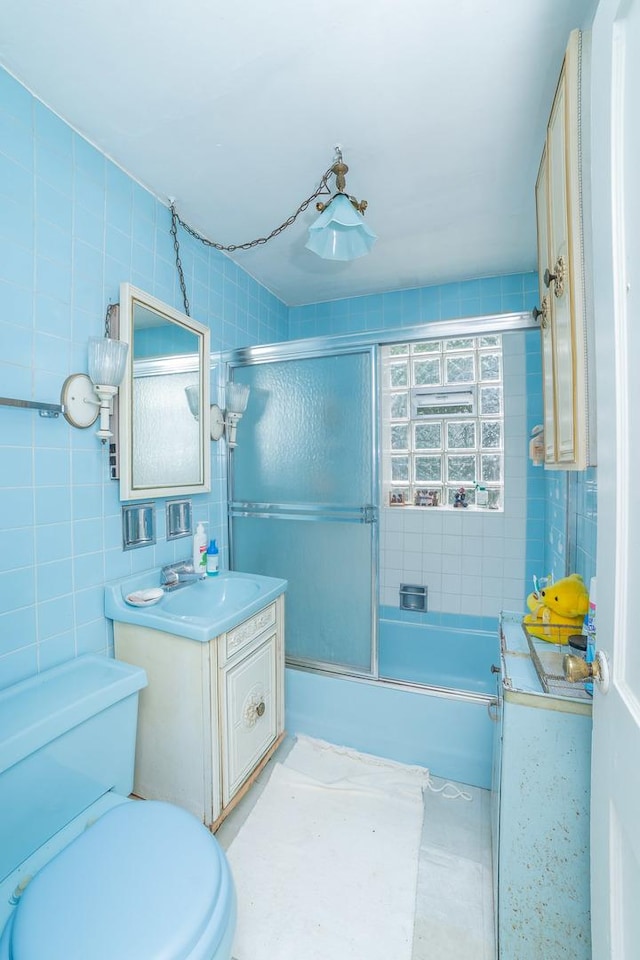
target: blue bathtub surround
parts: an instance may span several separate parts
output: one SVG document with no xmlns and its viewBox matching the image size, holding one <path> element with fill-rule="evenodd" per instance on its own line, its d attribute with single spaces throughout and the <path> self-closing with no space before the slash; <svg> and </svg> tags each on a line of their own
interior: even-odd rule
<svg viewBox="0 0 640 960">
<path fill-rule="evenodd" d="M 382 507 L 380 522 L 381 566 L 380 570 L 381 602 L 386 606 L 397 606 L 400 583 L 428 585 L 430 611 L 497 618 L 501 609 L 523 609 L 532 573 L 538 569 L 543 554 L 545 505 L 543 471 L 530 466 L 528 459 L 528 438 L 531 427 L 541 419 L 540 394 L 535 375 L 531 368 L 539 370 L 540 341 L 538 332 L 534 330 L 503 335 L 505 434 L 504 470 L 505 480 L 504 510 L 500 512 L 411 507 Z M 526 392 L 531 381 L 531 400 Z"/>
<path fill-rule="evenodd" d="M 465 699 L 454 694 L 439 696 L 420 690 L 410 691 L 378 683 L 321 675 L 287 668 L 285 680 L 286 729 L 290 732 L 301 733 L 336 744 L 349 746 L 360 751 L 406 763 L 427 766 L 435 776 L 488 789 L 491 784 L 492 740 L 495 724 L 489 716 L 488 698 Z"/>
<path fill-rule="evenodd" d="M 498 623 L 497 618 L 435 613 L 429 614 L 400 611 L 392 607 L 381 607 L 380 612 L 378 645 L 379 651 L 379 674 L 383 678 L 493 695 L 495 691 L 495 680 L 490 667 L 499 660 Z"/>
<path fill-rule="evenodd" d="M 547 501 L 546 534 L 543 573 L 557 579 L 572 573 L 579 573 L 587 584 L 596 571 L 597 499 L 597 468 L 591 467 L 585 471 L 576 473 L 556 471 L 546 471 Z"/>
</svg>

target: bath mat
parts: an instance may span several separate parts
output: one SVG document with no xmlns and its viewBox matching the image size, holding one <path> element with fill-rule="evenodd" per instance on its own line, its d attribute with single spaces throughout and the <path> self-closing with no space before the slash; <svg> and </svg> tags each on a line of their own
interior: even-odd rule
<svg viewBox="0 0 640 960">
<path fill-rule="evenodd" d="M 238 960 L 411 960 L 418 860 L 423 812 L 422 788 L 429 782 L 427 770 L 387 761 L 307 738 L 299 738 L 284 763 L 276 764 L 262 794 L 227 851 L 238 894 L 238 926 L 232 954 Z"/>
</svg>

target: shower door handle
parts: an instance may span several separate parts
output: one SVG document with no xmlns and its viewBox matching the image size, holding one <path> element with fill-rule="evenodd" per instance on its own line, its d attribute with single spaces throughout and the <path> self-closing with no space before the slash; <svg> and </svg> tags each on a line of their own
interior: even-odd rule
<svg viewBox="0 0 640 960">
<path fill-rule="evenodd" d="M 372 524 L 377 522 L 377 507 L 371 504 L 367 504 L 361 508 L 362 518 L 362 523 Z"/>
</svg>

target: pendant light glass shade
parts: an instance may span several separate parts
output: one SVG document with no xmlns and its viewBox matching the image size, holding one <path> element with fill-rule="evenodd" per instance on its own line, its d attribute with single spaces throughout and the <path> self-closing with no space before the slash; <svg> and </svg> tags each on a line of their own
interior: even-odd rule
<svg viewBox="0 0 640 960">
<path fill-rule="evenodd" d="M 365 255 L 370 251 L 377 238 L 376 234 L 367 226 L 363 217 L 353 206 L 347 195 L 339 192 L 330 202 L 309 229 L 309 238 L 305 246 L 320 257 L 325 259 L 346 261 L 355 259 Z"/>
<path fill-rule="evenodd" d="M 91 381 L 96 385 L 101 385 L 118 387 L 124 377 L 128 347 L 126 342 L 112 339 L 108 337 L 90 337 L 88 351 L 88 370 Z"/>
</svg>

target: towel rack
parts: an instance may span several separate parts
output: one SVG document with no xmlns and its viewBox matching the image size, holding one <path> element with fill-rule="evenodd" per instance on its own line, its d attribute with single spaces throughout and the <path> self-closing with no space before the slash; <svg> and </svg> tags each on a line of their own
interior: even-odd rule
<svg viewBox="0 0 640 960">
<path fill-rule="evenodd" d="M 59 414 L 64 412 L 64 408 L 61 404 L 57 404 L 0 397 L 0 406 L 7 406 L 31 409 L 37 409 L 40 416 L 48 418 L 57 418 Z"/>
</svg>

